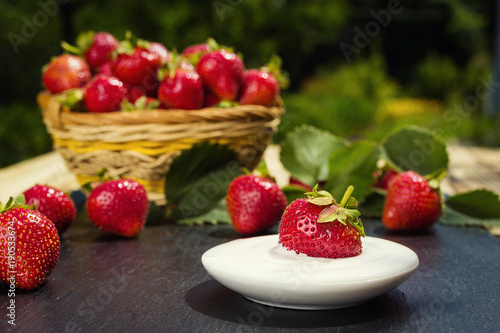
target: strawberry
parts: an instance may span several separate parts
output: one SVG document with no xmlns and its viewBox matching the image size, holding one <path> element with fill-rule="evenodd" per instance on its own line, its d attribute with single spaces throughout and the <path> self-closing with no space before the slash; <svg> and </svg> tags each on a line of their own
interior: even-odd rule
<svg viewBox="0 0 500 333">
<path fill-rule="evenodd" d="M 181 68 L 177 68 L 173 73 L 166 73 L 165 77 L 161 82 L 158 89 L 158 97 L 162 104 L 167 108 L 184 109 L 188 110 L 199 109 L 203 106 L 204 96 L 203 89 L 203 85 L 199 76 L 195 71 L 187 71 Z"/>
<path fill-rule="evenodd" d="M 240 97 L 239 98 L 239 103 L 243 105 L 247 104 L 251 104 L 267 106 L 271 106 L 280 93 L 280 88 L 286 88 L 289 83 L 287 73 L 281 71 L 282 60 L 279 56 L 273 55 L 268 64 L 259 69 L 252 69 L 245 71 L 243 78 L 243 84 Z"/>
<path fill-rule="evenodd" d="M 110 76 L 114 76 L 113 72 L 112 71 L 112 61 L 108 61 L 103 63 L 102 63 L 97 72 L 97 75 L 102 74 L 104 74 Z"/>
<path fill-rule="evenodd" d="M 65 192 L 46 185 L 36 185 L 23 192 L 27 205 L 36 205 L 36 210 L 46 216 L 49 220 L 53 222 L 60 234 L 67 230 L 75 219 L 76 215 L 76 208 L 72 200 Z"/>
<path fill-rule="evenodd" d="M 361 220 L 359 218 L 360 212 L 354 209 L 357 204 L 356 200 L 350 196 L 354 188 L 350 186 L 347 190 L 342 200 L 338 205 L 330 193 L 323 191 L 317 191 L 317 184 L 311 192 L 306 193 L 309 197 L 294 200 L 286 209 L 282 218 L 279 230 L 279 243 L 288 250 L 307 255 L 311 257 L 336 258 L 354 257 L 362 253 L 361 237 L 364 237 L 364 231 Z"/>
<path fill-rule="evenodd" d="M 213 93 L 205 91 L 204 96 L 203 107 L 213 107 L 217 105 L 221 102 L 220 98 L 214 95 Z"/>
<path fill-rule="evenodd" d="M 39 212 L 31 210 L 35 207 L 24 205 L 24 196 L 20 195 L 15 201 L 11 198 L 5 206 L 0 208 L 0 281 L 10 284 L 22 289 L 36 289 L 44 283 L 47 276 L 52 272 L 59 258 L 60 246 L 60 239 L 55 225 L 45 216 Z"/>
<path fill-rule="evenodd" d="M 392 181 L 389 186 L 385 200 L 382 216 L 382 221 L 387 228 L 393 230 L 414 230 L 426 228 L 434 224 L 440 218 L 442 211 L 441 197 L 438 190 L 431 187 L 426 179 L 414 171 L 405 171 L 396 176 Z"/>
<path fill-rule="evenodd" d="M 163 63 L 168 63 L 170 59 L 170 54 L 166 47 L 162 44 L 158 42 L 150 42 L 150 45 L 148 49 L 150 53 L 155 54 L 160 58 L 162 64 Z"/>
<path fill-rule="evenodd" d="M 183 50 L 182 55 L 187 58 L 188 58 L 194 55 L 202 55 L 207 53 L 211 50 L 211 46 L 207 43 L 202 43 L 198 44 L 190 45 Z"/>
<path fill-rule="evenodd" d="M 374 174 L 375 180 L 372 186 L 376 189 L 382 190 L 383 191 L 387 191 L 388 188 L 394 177 L 398 175 L 397 171 L 393 169 L 389 169 L 387 170 L 380 170 L 375 172 Z"/>
<path fill-rule="evenodd" d="M 273 182 L 268 179 L 259 177 L 255 175 L 244 175 L 234 178 L 227 189 L 226 200 L 227 210 L 235 229 L 240 233 L 244 235 L 251 235 L 256 234 L 278 224 L 282 214 L 286 207 L 287 201 L 283 191 Z"/>
<path fill-rule="evenodd" d="M 213 51 L 203 55 L 197 65 L 197 71 L 201 78 L 206 89 L 218 97 L 223 100 L 233 101 L 237 100 L 243 78 L 244 66 L 240 57 L 234 53 L 221 49 L 222 50 Z"/>
<path fill-rule="evenodd" d="M 98 33 L 93 33 L 89 36 L 91 39 L 90 45 L 86 49 L 83 54 L 85 58 L 91 69 L 96 70 L 104 64 L 110 60 L 112 52 L 118 47 L 119 43 L 117 39 L 114 36 L 107 32 L 96 32 Z"/>
<path fill-rule="evenodd" d="M 74 55 L 64 54 L 55 58 L 47 65 L 43 68 L 42 80 L 46 89 L 53 93 L 60 93 L 69 89 L 82 87 L 91 79 L 91 72 L 89 67 L 83 59 Z"/>
<path fill-rule="evenodd" d="M 120 110 L 121 103 L 126 96 L 127 90 L 124 86 L 123 82 L 115 77 L 99 74 L 92 79 L 87 86 L 84 93 L 84 102 L 87 110 L 91 112 L 107 112 Z"/>
<path fill-rule="evenodd" d="M 276 98 L 280 93 L 280 89 L 278 81 L 273 74 L 257 69 L 246 70 L 243 76 L 243 84 L 240 98 L 239 99 L 239 103 L 243 105 L 247 104 L 251 104 L 267 106 L 271 106 Z"/>
<path fill-rule="evenodd" d="M 142 97 L 146 97 L 148 96 L 148 92 L 141 86 L 137 86 L 129 84 L 124 83 L 124 86 L 126 90 L 126 97 L 129 102 L 134 103 L 140 98 Z"/>
<path fill-rule="evenodd" d="M 107 233 L 119 235 L 127 237 L 133 237 L 139 234 L 145 224 L 148 213 L 149 203 L 146 192 L 143 186 L 136 181 L 127 179 L 105 181 L 90 192 L 87 202 L 87 212 L 90 219 L 95 225 Z"/>
<path fill-rule="evenodd" d="M 143 87 L 147 91 L 154 90 L 157 86 L 157 72 L 161 65 L 162 61 L 159 55 L 150 51 L 146 48 L 137 46 L 132 49 L 123 53 L 119 53 L 112 65 L 112 71 L 120 80 L 127 84 Z"/>
</svg>

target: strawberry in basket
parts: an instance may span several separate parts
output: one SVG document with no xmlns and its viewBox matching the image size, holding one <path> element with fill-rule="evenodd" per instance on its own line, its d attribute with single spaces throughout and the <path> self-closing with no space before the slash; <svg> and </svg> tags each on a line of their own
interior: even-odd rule
<svg viewBox="0 0 500 333">
<path fill-rule="evenodd" d="M 271 106 L 280 92 L 280 87 L 286 88 L 288 84 L 288 79 L 285 75 L 281 73 L 281 60 L 282 59 L 275 55 L 270 60 L 269 64 L 259 69 L 252 69 L 246 70 L 243 76 L 243 84 L 241 94 L 239 98 L 239 103 L 243 105 L 248 104 Z"/>
<path fill-rule="evenodd" d="M 142 88 L 148 94 L 154 94 L 158 85 L 158 71 L 165 59 L 156 50 L 150 51 L 151 43 L 140 39 L 133 38 L 130 33 L 127 33 L 127 38 L 121 42 L 117 50 L 117 57 L 112 63 L 111 69 L 114 75 L 126 84 Z"/>
<path fill-rule="evenodd" d="M 233 101 L 237 100 L 241 87 L 243 79 L 244 65 L 241 59 L 237 54 L 223 49 L 209 52 L 202 56 L 197 65 L 197 71 L 203 82 L 204 88 L 222 100 Z"/>
<path fill-rule="evenodd" d="M 117 39 L 112 35 L 110 33 L 101 31 L 96 33 L 93 31 L 87 31 L 79 34 L 76 41 L 76 47 L 63 41 L 60 46 L 66 51 L 84 58 L 93 72 L 99 71 L 100 67 L 110 61 L 113 51 L 118 47 L 119 43 Z"/>
<path fill-rule="evenodd" d="M 84 93 L 84 101 L 86 109 L 91 112 L 104 112 L 117 111 L 121 109 L 121 104 L 126 97 L 127 91 L 122 81 L 115 77 L 103 74 L 99 74 L 91 80 L 87 86 Z"/>
<path fill-rule="evenodd" d="M 83 87 L 91 78 L 91 72 L 89 67 L 85 61 L 82 58 L 75 55 L 64 54 L 56 57 L 48 64 L 43 68 L 42 80 L 45 87 L 52 93 L 60 93 L 70 89 Z"/>
<path fill-rule="evenodd" d="M 158 89 L 158 98 L 164 107 L 168 108 L 192 110 L 195 109 L 199 109 L 203 106 L 204 98 L 203 84 L 199 75 L 191 64 L 187 63 L 180 57 L 172 57 L 174 58 L 160 73 L 161 82 Z"/>
</svg>

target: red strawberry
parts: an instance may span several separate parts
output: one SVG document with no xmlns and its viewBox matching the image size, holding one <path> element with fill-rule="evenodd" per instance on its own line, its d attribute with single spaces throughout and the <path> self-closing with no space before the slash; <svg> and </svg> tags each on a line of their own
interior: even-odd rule
<svg viewBox="0 0 500 333">
<path fill-rule="evenodd" d="M 165 77 L 161 82 L 158 89 L 158 97 L 163 106 L 167 108 L 184 109 L 188 110 L 199 109 L 203 106 L 203 85 L 199 76 L 195 71 L 186 71 L 178 67 L 173 74 L 167 72 Z"/>
<path fill-rule="evenodd" d="M 202 43 L 198 44 L 190 45 L 183 50 L 182 55 L 187 58 L 188 58 L 194 55 L 202 55 L 207 53 L 211 50 L 211 46 L 207 43 Z"/>
<path fill-rule="evenodd" d="M 100 66 L 98 70 L 97 75 L 102 74 L 110 76 L 114 76 L 114 75 L 112 71 L 112 61 L 108 61 L 106 62 L 105 62 Z"/>
<path fill-rule="evenodd" d="M 145 87 L 124 83 L 124 85 L 127 91 L 126 96 L 129 101 L 133 103 L 135 103 L 139 98 L 144 96 L 147 97 L 152 97 L 156 96 L 157 92 L 157 87 L 156 87 L 152 89 L 146 89 Z"/>
<path fill-rule="evenodd" d="M 151 52 L 147 49 L 142 47 L 135 47 L 130 53 L 120 53 L 112 65 L 112 71 L 122 81 L 127 84 L 144 87 L 148 91 L 156 88 L 158 83 L 157 80 L 157 72 L 161 65 L 162 61 L 158 54 Z"/>
<path fill-rule="evenodd" d="M 406 171 L 401 173 L 394 178 L 389 186 L 384 205 L 382 216 L 382 221 L 387 228 L 393 230 L 413 230 L 426 228 L 434 224 L 440 218 L 442 211 L 441 199 L 438 190 L 431 187 L 426 179 L 414 171 Z"/>
<path fill-rule="evenodd" d="M 87 212 L 90 219 L 96 226 L 108 233 L 129 237 L 133 237 L 139 234 L 143 228 L 148 214 L 149 202 L 144 187 L 134 180 L 124 179 L 114 180 L 104 182 L 92 190 L 87 201 Z"/>
<path fill-rule="evenodd" d="M 15 201 L 11 198 L 5 207 L 0 207 L 0 281 L 11 284 L 18 288 L 27 289 L 36 289 L 44 283 L 46 278 L 52 271 L 58 260 L 60 249 L 60 239 L 55 225 L 46 217 L 39 212 L 30 209 L 24 203 L 24 196 L 19 196 Z"/>
<path fill-rule="evenodd" d="M 121 103 L 126 96 L 127 90 L 124 86 L 123 82 L 115 77 L 100 74 L 93 78 L 92 80 L 85 89 L 84 98 L 86 109 L 91 112 L 107 112 L 120 110 Z"/>
<path fill-rule="evenodd" d="M 150 42 L 150 45 L 148 49 L 151 53 L 156 54 L 160 59 L 162 64 L 163 63 L 168 63 L 170 59 L 170 55 L 169 52 L 166 47 L 162 44 L 158 42 Z"/>
<path fill-rule="evenodd" d="M 52 93 L 60 93 L 69 89 L 82 87 L 91 79 L 91 73 L 89 67 L 83 59 L 74 55 L 64 54 L 53 59 L 44 69 L 42 76 L 44 86 Z"/>
<path fill-rule="evenodd" d="M 71 198 L 63 191 L 44 185 L 36 185 L 23 192 L 27 205 L 36 205 L 36 210 L 46 216 L 49 220 L 53 222 L 60 234 L 67 230 L 74 220 L 76 216 L 76 208 Z"/>
<path fill-rule="evenodd" d="M 221 102 L 221 99 L 213 94 L 213 93 L 205 91 L 204 96 L 203 108 L 204 107 L 211 107 L 215 106 Z"/>
<path fill-rule="evenodd" d="M 240 57 L 234 53 L 226 51 L 222 49 L 222 50 L 213 51 L 206 54 L 201 58 L 197 65 L 197 70 L 201 78 L 206 89 L 211 92 L 222 100 L 235 101 L 238 97 L 243 78 L 244 66 Z"/>
<path fill-rule="evenodd" d="M 112 52 L 118 47 L 119 43 L 115 37 L 109 33 L 105 32 L 97 32 L 89 36 L 92 40 L 90 44 L 83 54 L 89 65 L 93 70 L 97 69 L 105 63 L 109 62 Z"/>
<path fill-rule="evenodd" d="M 136 86 L 129 84 L 124 83 L 124 87 L 126 88 L 126 97 L 131 103 L 135 103 L 139 98 L 148 96 L 148 92 L 142 87 L 140 86 Z"/>
<path fill-rule="evenodd" d="M 390 170 L 376 172 L 374 173 L 375 181 L 373 184 L 373 188 L 379 189 L 385 191 L 388 189 L 390 184 L 394 178 L 394 177 L 398 175 L 397 171 L 393 169 L 388 169 Z"/>
<path fill-rule="evenodd" d="M 240 233 L 244 235 L 252 235 L 270 228 L 278 223 L 287 204 L 286 198 L 282 190 L 273 182 L 268 179 L 263 178 L 252 175 L 242 175 L 234 179 L 229 186 L 226 197 L 227 210 L 235 229 Z"/>
<path fill-rule="evenodd" d="M 279 230 L 279 243 L 288 250 L 307 255 L 311 257 L 336 258 L 352 257 L 361 254 L 362 250 L 361 238 L 365 233 L 359 215 L 359 211 L 355 210 L 356 200 L 350 196 L 354 188 L 350 186 L 346 192 L 340 204 L 337 205 L 331 194 L 325 191 L 317 191 L 316 185 L 312 192 L 306 193 L 310 196 L 307 200 L 303 198 L 294 200 L 286 209 L 282 218 Z"/>
<path fill-rule="evenodd" d="M 244 105 L 247 104 L 251 104 L 267 106 L 271 106 L 280 92 L 279 82 L 278 81 L 273 74 L 257 69 L 251 69 L 244 72 L 243 83 L 240 99 L 239 97 L 239 103 Z"/>
</svg>

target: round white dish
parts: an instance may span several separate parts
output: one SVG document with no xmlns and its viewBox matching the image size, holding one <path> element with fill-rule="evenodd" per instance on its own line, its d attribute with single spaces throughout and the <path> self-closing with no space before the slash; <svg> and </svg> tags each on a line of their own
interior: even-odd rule
<svg viewBox="0 0 500 333">
<path fill-rule="evenodd" d="M 211 276 L 225 286 L 255 302 L 278 307 L 311 310 L 344 308 L 362 304 L 395 288 L 409 278 L 419 265 L 418 256 L 410 249 L 392 241 L 371 237 L 363 238 L 363 251 L 359 256 L 339 259 L 314 258 L 288 251 L 278 244 L 278 234 L 234 240 L 214 247 L 205 252 L 202 257 L 202 264 Z"/>
</svg>

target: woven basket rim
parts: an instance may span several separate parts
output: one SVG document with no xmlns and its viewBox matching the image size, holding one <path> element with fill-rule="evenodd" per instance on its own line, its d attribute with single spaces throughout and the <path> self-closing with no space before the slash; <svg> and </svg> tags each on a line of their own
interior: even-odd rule
<svg viewBox="0 0 500 333">
<path fill-rule="evenodd" d="M 177 124 L 223 122 L 231 122 L 238 121 L 242 122 L 261 121 L 270 121 L 281 118 L 284 112 L 283 100 L 279 96 L 272 107 L 268 107 L 257 105 L 239 105 L 227 108 L 212 107 L 195 110 L 167 109 L 139 110 L 131 112 L 116 111 L 103 113 L 94 113 L 73 111 L 66 107 L 61 105 L 58 100 L 59 95 L 53 95 L 46 91 L 38 93 L 37 100 L 43 112 L 43 117 L 50 122 L 53 127 L 57 129 L 62 129 L 67 125 L 81 125 L 96 126 L 119 125 L 136 125 L 149 123 L 171 125 Z"/>
</svg>

